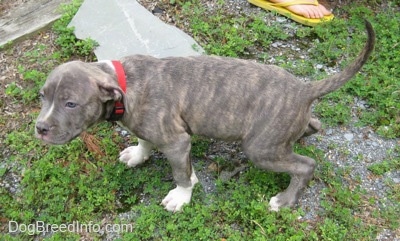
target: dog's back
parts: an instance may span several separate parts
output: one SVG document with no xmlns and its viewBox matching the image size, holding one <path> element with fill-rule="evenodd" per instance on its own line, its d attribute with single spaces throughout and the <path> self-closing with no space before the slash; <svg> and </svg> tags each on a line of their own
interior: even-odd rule
<svg viewBox="0 0 400 241">
<path fill-rule="evenodd" d="M 374 32 L 370 23 L 366 22 L 368 41 L 358 58 L 343 71 L 324 80 L 305 83 L 283 69 L 276 66 L 260 64 L 252 61 L 220 57 L 203 56 L 191 57 L 175 57 L 160 59 L 144 56 L 129 56 L 122 61 L 128 65 L 126 69 L 136 76 L 134 80 L 144 82 L 153 82 L 141 84 L 153 87 L 146 90 L 147 99 L 155 102 L 147 104 L 153 108 L 160 108 L 160 110 L 154 110 L 150 113 L 162 113 L 164 108 L 170 109 L 165 119 L 181 119 L 188 133 L 229 140 L 242 140 L 255 132 L 259 133 L 266 129 L 277 139 L 297 139 L 304 133 L 311 117 L 310 106 L 313 100 L 340 87 L 358 72 L 367 59 L 373 49 L 375 38 Z M 163 103 L 155 103 L 161 99 Z"/>
<path fill-rule="evenodd" d="M 302 99 L 307 87 L 305 83 L 299 80 L 285 70 L 276 66 L 261 64 L 245 60 L 217 57 L 204 56 L 180 58 L 170 58 L 149 60 L 146 55 L 146 68 L 157 71 L 148 72 L 146 76 L 135 78 L 141 81 L 150 81 L 151 88 L 146 91 L 147 100 L 155 102 L 147 104 L 153 108 L 160 108 L 159 112 L 153 109 L 153 113 L 163 113 L 163 109 L 167 108 L 169 117 L 163 118 L 183 119 L 186 124 L 186 129 L 189 133 L 227 140 L 241 140 L 258 126 L 263 128 L 283 125 L 287 121 L 293 121 L 299 111 L 306 112 L 307 106 Z M 135 63 L 135 68 L 145 68 L 140 65 L 140 58 L 145 56 L 132 56 L 127 61 Z M 155 103 L 161 99 L 163 103 Z"/>
</svg>

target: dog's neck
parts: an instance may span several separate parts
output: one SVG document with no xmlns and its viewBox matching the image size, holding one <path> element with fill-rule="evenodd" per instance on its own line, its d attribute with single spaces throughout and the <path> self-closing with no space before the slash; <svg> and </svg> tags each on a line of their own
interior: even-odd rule
<svg viewBox="0 0 400 241">
<path fill-rule="evenodd" d="M 113 70 L 112 74 L 113 73 L 116 77 L 118 82 L 121 88 L 124 93 L 126 92 L 126 75 L 122 65 L 120 61 L 117 61 L 106 60 L 98 62 L 103 64 L 99 66 L 104 66 L 105 63 L 108 68 Z M 109 102 L 106 109 L 106 113 L 107 112 L 106 116 L 106 120 L 109 121 L 117 121 L 121 120 L 125 112 L 125 109 L 123 101 L 116 101 L 112 103 L 111 107 Z"/>
</svg>

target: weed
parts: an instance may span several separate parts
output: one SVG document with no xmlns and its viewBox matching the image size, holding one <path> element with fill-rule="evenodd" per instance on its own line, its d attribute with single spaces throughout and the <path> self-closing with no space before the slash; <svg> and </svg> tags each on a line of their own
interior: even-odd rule
<svg viewBox="0 0 400 241">
<path fill-rule="evenodd" d="M 271 43 L 272 39 L 285 39 L 289 36 L 278 26 L 267 26 L 263 20 L 259 17 L 240 17 L 227 14 L 221 7 L 216 8 L 215 12 L 211 13 L 203 7 L 199 5 L 199 1 L 186 1 L 182 6 L 182 19 L 190 19 L 190 29 L 193 36 L 198 40 L 204 43 L 204 48 L 208 54 L 212 54 L 222 56 L 249 58 L 251 56 L 250 49 L 260 47 L 267 46 Z"/>
<path fill-rule="evenodd" d="M 0 46 L 0 51 L 1 51 L 5 50 L 10 49 L 11 46 L 13 46 L 13 41 L 9 40 L 11 41 L 9 41 L 3 45 Z"/>
<path fill-rule="evenodd" d="M 316 110 L 316 112 L 323 116 L 325 121 L 331 122 L 337 120 L 339 124 L 347 121 L 350 117 L 349 115 L 340 117 L 344 113 L 349 113 L 349 110 L 339 111 L 350 104 L 349 100 L 355 95 L 362 99 L 366 100 L 370 108 L 364 110 L 358 113 L 361 123 L 375 126 L 379 134 L 389 137 L 398 137 L 400 134 L 399 120 L 400 112 L 400 96 L 398 91 L 400 87 L 398 79 L 400 78 L 399 72 L 395 70 L 395 63 L 399 61 L 399 56 L 392 51 L 392 47 L 399 45 L 399 13 L 390 7 L 383 13 L 377 13 L 372 21 L 375 26 L 376 35 L 378 36 L 375 52 L 363 68 L 362 74 L 359 74 L 348 83 L 338 92 L 333 93 L 323 98 L 324 100 Z M 316 27 L 314 32 L 322 41 L 311 51 L 313 58 L 319 59 L 327 57 L 335 61 L 340 57 L 339 53 L 344 51 L 353 55 L 358 52 L 354 49 L 360 49 L 363 38 L 361 34 L 364 28 L 362 18 L 369 14 L 373 15 L 369 10 L 362 6 L 353 6 L 348 9 L 351 19 L 347 22 L 340 20 L 331 25 L 331 28 Z M 341 31 L 340 29 L 345 29 L 349 27 L 356 28 L 359 34 L 352 30 L 348 32 Z M 347 44 L 345 35 L 351 35 L 351 42 Z M 339 117 L 334 113 L 339 112 Z M 344 65 L 347 65 L 347 61 L 344 61 Z M 334 105 L 328 103 L 335 103 Z"/>
<path fill-rule="evenodd" d="M 334 126 L 340 124 L 345 124 L 349 122 L 351 115 L 350 116 L 351 111 L 350 107 L 353 101 L 350 96 L 343 95 L 343 92 L 339 90 L 339 91 L 329 94 L 320 102 L 315 106 L 314 111 L 319 114 L 322 118 L 324 123 L 329 124 L 327 125 Z"/>
<path fill-rule="evenodd" d="M 372 172 L 373 174 L 378 175 L 382 175 L 387 172 L 394 170 L 399 170 L 400 168 L 400 158 L 396 158 L 398 159 L 386 160 L 385 160 L 381 162 L 373 164 L 368 167 L 368 170 Z"/>
<path fill-rule="evenodd" d="M 71 27 L 68 27 L 68 25 L 72 19 L 76 12 L 79 7 L 83 1 L 81 0 L 74 0 L 69 4 L 63 5 L 62 10 L 63 14 L 61 18 L 55 22 L 53 26 L 53 30 L 58 36 L 55 42 L 60 47 L 61 51 L 60 52 L 62 57 L 69 58 L 74 55 L 83 56 L 89 56 L 93 59 L 93 49 L 99 45 L 92 39 L 80 40 L 76 38 L 73 32 L 75 30 Z"/>
<path fill-rule="evenodd" d="M 191 154 L 195 157 L 201 158 L 204 157 L 206 151 L 207 151 L 210 144 L 211 143 L 209 139 L 199 136 L 192 136 L 191 140 L 192 140 Z"/>
</svg>

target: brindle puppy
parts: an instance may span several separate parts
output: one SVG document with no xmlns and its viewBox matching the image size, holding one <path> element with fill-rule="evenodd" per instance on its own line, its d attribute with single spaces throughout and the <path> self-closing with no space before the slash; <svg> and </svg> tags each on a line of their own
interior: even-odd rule
<svg viewBox="0 0 400 241">
<path fill-rule="evenodd" d="M 148 56 L 129 56 L 121 60 L 127 78 L 127 90 L 124 94 L 118 83 L 114 67 L 108 62 L 86 63 L 76 61 L 64 64 L 56 68 L 49 76 L 40 93 L 42 100 L 42 109 L 36 123 L 36 136 L 45 142 L 52 144 L 62 144 L 66 143 L 97 122 L 107 120 L 110 116 L 116 101 L 124 102 L 126 111 L 119 123 L 124 126 L 139 138 L 139 145 L 126 148 L 120 155 L 120 160 L 130 166 L 136 166 L 148 159 L 152 148 L 156 147 L 163 152 L 171 164 L 177 187 L 169 192 L 162 202 L 168 211 L 179 211 L 183 205 L 190 202 L 193 187 L 198 181 L 192 167 L 189 155 L 191 146 L 190 136 L 194 134 L 218 139 L 241 141 L 244 153 L 258 166 L 263 169 L 288 173 L 292 176 L 288 188 L 270 199 L 270 210 L 277 210 L 281 207 L 295 205 L 302 191 L 313 176 L 316 163 L 313 159 L 294 153 L 292 149 L 293 143 L 301 137 L 317 132 L 321 126 L 319 120 L 311 118 L 311 105 L 314 100 L 341 87 L 359 71 L 372 51 L 375 43 L 375 34 L 370 23 L 366 22 L 368 40 L 363 50 L 354 62 L 342 72 L 320 81 L 304 83 L 283 69 L 276 66 L 266 65 L 244 60 L 209 56 L 187 57 L 174 57 L 159 59 Z"/>
</svg>

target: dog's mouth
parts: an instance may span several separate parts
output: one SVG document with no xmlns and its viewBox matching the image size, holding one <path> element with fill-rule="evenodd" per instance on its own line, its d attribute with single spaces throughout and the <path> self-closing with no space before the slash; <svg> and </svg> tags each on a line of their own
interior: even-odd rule
<svg viewBox="0 0 400 241">
<path fill-rule="evenodd" d="M 36 138 L 40 139 L 40 140 L 46 144 L 53 145 L 62 145 L 67 143 L 79 135 L 72 136 L 68 133 L 60 134 L 62 135 L 56 135 L 56 136 L 49 134 L 51 133 L 43 134 L 35 133 Z"/>
<path fill-rule="evenodd" d="M 48 134 L 46 135 L 36 133 L 36 138 L 40 139 L 40 140 L 46 144 L 55 145 L 61 145 L 66 143 L 69 141 L 62 139 L 64 138 L 53 138 L 49 135 Z"/>
<path fill-rule="evenodd" d="M 84 130 L 84 128 L 60 128 L 58 124 L 56 125 L 43 125 L 46 126 L 42 129 L 40 125 L 36 124 L 35 135 L 35 137 L 43 142 L 43 143 L 51 145 L 61 145 L 65 144 L 69 142 L 80 135 Z"/>
</svg>

